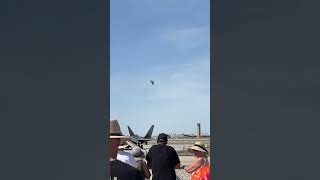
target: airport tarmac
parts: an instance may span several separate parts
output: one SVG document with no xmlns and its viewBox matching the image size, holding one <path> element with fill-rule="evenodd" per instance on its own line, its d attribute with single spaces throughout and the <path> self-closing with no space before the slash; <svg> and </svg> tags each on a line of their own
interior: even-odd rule
<svg viewBox="0 0 320 180">
<path fill-rule="evenodd" d="M 210 139 L 208 138 L 189 138 L 187 139 L 168 139 L 168 145 L 172 146 L 177 145 L 183 145 L 190 146 L 194 144 L 195 142 L 200 141 L 207 145 L 209 148 L 210 144 Z M 148 142 L 148 145 L 145 145 L 144 143 L 144 147 L 146 147 L 146 148 L 152 145 L 156 144 L 156 140 L 152 140 Z"/>
<path fill-rule="evenodd" d="M 168 139 L 168 145 L 173 147 L 176 150 L 181 162 L 181 165 L 191 165 L 195 158 L 193 154 L 188 152 L 187 149 L 188 147 L 192 146 L 195 142 L 200 141 L 207 145 L 207 149 L 209 153 L 208 160 L 210 160 L 210 139 L 208 138 L 190 138 L 188 139 Z M 157 140 L 153 140 L 148 142 L 148 145 L 142 145 L 147 152 L 151 146 L 157 144 L 156 141 Z"/>
</svg>

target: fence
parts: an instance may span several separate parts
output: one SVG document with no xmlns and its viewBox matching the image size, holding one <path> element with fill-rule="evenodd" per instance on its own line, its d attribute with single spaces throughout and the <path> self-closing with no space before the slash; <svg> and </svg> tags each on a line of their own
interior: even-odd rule
<svg viewBox="0 0 320 180">
<path fill-rule="evenodd" d="M 187 173 L 184 169 L 175 169 L 177 178 L 177 180 L 191 180 L 191 174 Z M 150 169 L 150 173 L 152 174 L 152 172 Z"/>
<path fill-rule="evenodd" d="M 176 169 L 177 180 L 191 180 L 191 174 L 187 173 L 184 169 Z"/>
</svg>

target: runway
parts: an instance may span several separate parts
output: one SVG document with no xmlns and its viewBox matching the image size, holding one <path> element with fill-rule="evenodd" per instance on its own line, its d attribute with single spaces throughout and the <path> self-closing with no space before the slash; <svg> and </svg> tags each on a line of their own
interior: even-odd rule
<svg viewBox="0 0 320 180">
<path fill-rule="evenodd" d="M 210 160 L 210 139 L 208 138 L 199 138 L 201 139 L 195 138 L 192 138 L 188 139 L 169 139 L 168 141 L 168 145 L 173 147 L 176 150 L 182 165 L 184 165 L 188 166 L 192 164 L 193 161 L 194 163 L 195 158 L 191 152 L 190 154 L 187 150 L 188 147 L 192 146 L 195 142 L 200 141 L 207 145 L 207 149 L 209 153 L 208 160 Z M 153 140 L 148 142 L 148 145 L 142 145 L 147 152 L 151 146 L 156 144 L 156 140 Z"/>
</svg>

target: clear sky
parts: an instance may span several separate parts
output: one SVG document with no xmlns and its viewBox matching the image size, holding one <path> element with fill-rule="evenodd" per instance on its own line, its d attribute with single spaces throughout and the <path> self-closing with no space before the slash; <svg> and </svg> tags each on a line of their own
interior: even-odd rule
<svg viewBox="0 0 320 180">
<path fill-rule="evenodd" d="M 111 77 L 110 88 L 110 116 L 119 120 L 123 133 L 127 134 L 127 124 L 139 135 L 144 135 L 151 125 L 155 125 L 154 136 L 160 132 L 171 133 L 196 133 L 196 123 L 201 123 L 203 133 L 210 133 L 210 49 L 210 13 L 209 0 L 163 0 L 159 1 L 151 0 L 111 0 L 110 45 Z M 155 84 L 151 86 L 150 80 L 154 80 Z"/>
</svg>

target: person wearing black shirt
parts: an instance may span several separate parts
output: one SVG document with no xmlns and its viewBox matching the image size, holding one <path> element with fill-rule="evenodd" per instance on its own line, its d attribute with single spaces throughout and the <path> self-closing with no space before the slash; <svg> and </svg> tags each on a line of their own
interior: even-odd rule
<svg viewBox="0 0 320 180">
<path fill-rule="evenodd" d="M 174 148 L 170 146 L 167 145 L 167 135 L 163 133 L 162 133 L 158 135 L 157 143 L 159 143 L 157 145 L 153 145 L 149 150 L 146 157 L 148 167 L 152 169 L 152 180 L 176 180 L 175 168 L 180 168 L 180 160 Z"/>
<path fill-rule="evenodd" d="M 110 144 L 109 148 L 110 158 L 110 179 L 113 180 L 142 180 L 144 179 L 140 171 L 136 168 L 132 167 L 129 165 L 118 160 L 116 160 L 118 151 L 118 147 L 120 143 L 120 141 L 124 141 L 128 138 L 127 137 L 122 135 L 119 124 L 118 124 L 117 120 L 111 120 L 110 123 Z"/>
<path fill-rule="evenodd" d="M 112 180 L 144 180 L 143 175 L 142 177 L 141 171 L 129 165 L 118 160 L 113 160 L 115 161 L 110 161 L 110 175 Z"/>
</svg>

